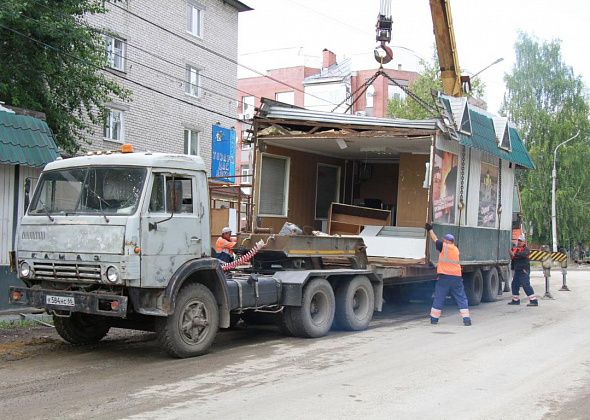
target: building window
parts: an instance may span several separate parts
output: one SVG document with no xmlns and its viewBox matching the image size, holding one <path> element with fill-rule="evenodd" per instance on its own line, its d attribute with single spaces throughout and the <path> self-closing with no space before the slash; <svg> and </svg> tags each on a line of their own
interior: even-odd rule
<svg viewBox="0 0 590 420">
<path fill-rule="evenodd" d="M 290 91 L 286 92 L 276 92 L 275 97 L 276 101 L 291 105 L 294 105 L 294 93 L 293 91 Z"/>
<path fill-rule="evenodd" d="M 253 118 L 254 114 L 255 102 L 255 97 L 253 96 L 243 96 L 242 99 L 242 107 L 243 119 L 249 119 Z"/>
<path fill-rule="evenodd" d="M 398 86 L 389 83 L 388 88 L 388 99 L 391 100 L 404 100 L 406 97 L 406 93 Z"/>
<path fill-rule="evenodd" d="M 201 75 L 200 70 L 192 66 L 188 65 L 186 69 L 186 90 L 185 88 L 186 93 L 192 96 L 197 97 L 201 97 Z"/>
<path fill-rule="evenodd" d="M 252 146 L 251 143 L 245 142 L 244 143 L 244 139 L 242 139 L 241 146 L 241 150 L 246 151 L 247 151 L 251 150 Z"/>
<path fill-rule="evenodd" d="M 287 217 L 288 192 L 289 170 L 290 163 L 289 158 L 278 156 L 263 155 L 261 159 L 261 171 L 259 197 L 259 214 L 263 216 Z"/>
<path fill-rule="evenodd" d="M 105 36 L 105 52 L 107 61 L 109 67 L 120 71 L 124 71 L 125 44 L 123 40 L 109 36 Z"/>
<path fill-rule="evenodd" d="M 250 168 L 246 166 L 242 166 L 241 169 L 241 174 L 240 183 L 245 184 L 250 184 L 252 181 L 250 174 L 251 176 L 251 170 Z"/>
<path fill-rule="evenodd" d="M 123 111 L 114 109 L 107 109 L 107 114 L 106 112 L 105 118 L 103 134 L 104 138 L 113 141 L 124 142 L 124 115 Z"/>
<path fill-rule="evenodd" d="M 203 23 L 204 7 L 190 1 L 187 5 L 187 31 L 193 35 L 199 37 L 203 38 Z"/>
<path fill-rule="evenodd" d="M 251 145 L 252 135 L 252 131 L 250 130 L 241 130 L 241 139 L 242 149 L 245 150 L 249 150 Z"/>
<path fill-rule="evenodd" d="M 184 129 L 184 153 L 191 155 L 199 155 L 200 149 L 200 132 L 196 130 L 188 129 Z"/>
</svg>

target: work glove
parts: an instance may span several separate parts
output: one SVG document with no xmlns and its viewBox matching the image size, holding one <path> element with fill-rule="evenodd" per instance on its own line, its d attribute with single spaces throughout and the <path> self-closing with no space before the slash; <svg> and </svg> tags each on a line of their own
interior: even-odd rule
<svg viewBox="0 0 590 420">
<path fill-rule="evenodd" d="M 427 231 L 431 231 L 433 228 L 432 224 L 431 223 L 427 223 L 425 224 L 425 228 Z"/>
</svg>

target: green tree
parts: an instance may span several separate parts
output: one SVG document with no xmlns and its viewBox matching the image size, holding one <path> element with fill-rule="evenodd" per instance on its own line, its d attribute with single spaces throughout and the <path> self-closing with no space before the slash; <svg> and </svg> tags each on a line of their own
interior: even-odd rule
<svg viewBox="0 0 590 420">
<path fill-rule="evenodd" d="M 80 148 L 86 134 L 92 133 L 92 126 L 101 123 L 105 111 L 104 104 L 114 98 L 127 99 L 130 93 L 99 70 L 107 65 L 103 35 L 85 23 L 84 14 L 105 13 L 104 0 L 2 0 L 0 10 L 0 100 L 10 105 L 44 112 L 49 126 L 54 132 L 58 146 L 69 152 L 74 152 Z M 20 32 L 28 38 L 11 31 L 7 28 Z M 54 49 L 40 43 L 48 44 Z"/>
<path fill-rule="evenodd" d="M 434 108 L 435 104 L 431 94 L 432 90 L 442 91 L 442 82 L 440 76 L 440 72 L 438 60 L 435 56 L 432 62 L 421 60 L 420 64 L 422 68 L 418 76 L 409 86 L 409 91 L 425 101 Z M 408 119 L 419 119 L 432 118 L 434 115 L 409 96 L 404 97 L 406 98 L 389 100 L 387 113 L 390 117 Z M 468 96 L 483 97 L 485 86 L 478 77 L 471 81 L 472 87 L 472 91 L 468 93 Z"/>
<path fill-rule="evenodd" d="M 532 223 L 534 242 L 551 244 L 551 202 L 553 151 L 558 144 L 568 139 L 580 129 L 580 137 L 559 149 L 558 171 L 557 206 L 558 244 L 566 246 L 579 241 L 590 241 L 590 172 L 588 168 L 590 153 L 587 141 L 590 130 L 588 119 L 589 107 L 584 95 L 584 86 L 580 77 L 575 75 L 572 68 L 564 63 L 561 54 L 560 41 L 541 42 L 521 32 L 515 45 L 516 61 L 511 73 L 505 75 L 506 93 L 501 112 L 517 124 L 536 166 L 536 170 L 522 172 L 518 175 L 525 219 Z"/>
</svg>

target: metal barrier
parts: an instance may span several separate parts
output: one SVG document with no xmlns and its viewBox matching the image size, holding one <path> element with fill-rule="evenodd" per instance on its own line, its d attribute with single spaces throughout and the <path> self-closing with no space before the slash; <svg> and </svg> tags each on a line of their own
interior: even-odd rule
<svg viewBox="0 0 590 420">
<path fill-rule="evenodd" d="M 560 263 L 562 274 L 562 286 L 558 291 L 571 291 L 567 285 L 567 268 L 568 258 L 566 254 L 561 252 L 553 252 L 541 250 L 531 250 L 529 258 L 532 261 L 542 261 L 543 272 L 545 280 L 545 293 L 543 297 L 545 299 L 554 299 L 550 291 L 550 286 L 551 268 L 554 262 Z"/>
</svg>

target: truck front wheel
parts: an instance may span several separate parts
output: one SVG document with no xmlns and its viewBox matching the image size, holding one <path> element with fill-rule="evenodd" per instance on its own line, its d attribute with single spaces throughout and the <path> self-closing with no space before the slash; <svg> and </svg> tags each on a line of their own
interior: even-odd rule
<svg viewBox="0 0 590 420">
<path fill-rule="evenodd" d="M 212 344 L 217 332 L 219 324 L 219 311 L 217 303 L 211 291 L 205 285 L 193 283 L 183 287 L 178 294 L 174 313 L 168 317 L 158 319 L 156 323 L 156 330 L 160 344 L 172 357 L 183 358 L 195 356 L 206 353 Z"/>
<path fill-rule="evenodd" d="M 322 337 L 328 333 L 334 320 L 335 308 L 335 296 L 330 284 L 326 279 L 317 278 L 310 281 L 306 286 L 303 292 L 303 297 L 302 306 L 298 307 L 287 306 L 284 311 L 284 324 L 288 332 L 295 336 L 310 338 Z"/>
<path fill-rule="evenodd" d="M 336 300 L 336 308 L 334 324 L 334 328 L 355 331 L 363 330 L 367 328 L 372 318 L 374 310 L 374 292 L 370 280 L 365 276 L 356 276 L 351 281 L 340 284 L 337 288 L 335 296 Z"/>
<path fill-rule="evenodd" d="M 110 327 L 106 321 L 98 316 L 80 313 L 74 313 L 67 317 L 54 315 L 53 318 L 55 328 L 59 335 L 66 341 L 75 345 L 81 345 L 94 344 L 98 342 L 107 335 Z"/>
</svg>

